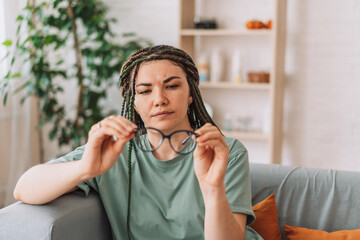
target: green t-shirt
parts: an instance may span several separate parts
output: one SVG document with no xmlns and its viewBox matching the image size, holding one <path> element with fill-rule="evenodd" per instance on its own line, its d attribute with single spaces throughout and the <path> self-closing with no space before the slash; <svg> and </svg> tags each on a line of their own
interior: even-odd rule
<svg viewBox="0 0 360 240">
<path fill-rule="evenodd" d="M 183 239 L 204 239 L 204 220 L 205 210 L 202 195 L 193 168 L 193 154 L 179 155 L 169 161 L 159 161 L 151 153 L 142 151 L 134 146 L 132 152 L 132 190 L 130 226 L 132 239 L 154 239 L 158 240 Z M 91 188 L 99 193 L 111 225 L 114 237 L 118 240 L 127 239 L 126 221 L 127 217 L 128 173 L 127 161 L 128 157 L 126 144 L 123 151 L 119 156 L 117 161 L 111 169 L 104 174 L 88 180 L 78 185 L 87 196 Z M 242 213 L 247 215 L 247 225 L 255 219 L 251 203 L 251 196 L 250 175 L 247 150 L 239 141 L 231 138 L 225 138 L 230 148 L 229 160 L 225 179 L 226 195 L 233 213 Z M 48 163 L 66 162 L 80 159 L 84 151 L 85 145 L 68 154 Z M 246 239 L 262 239 L 257 233 L 247 227 Z"/>
</svg>

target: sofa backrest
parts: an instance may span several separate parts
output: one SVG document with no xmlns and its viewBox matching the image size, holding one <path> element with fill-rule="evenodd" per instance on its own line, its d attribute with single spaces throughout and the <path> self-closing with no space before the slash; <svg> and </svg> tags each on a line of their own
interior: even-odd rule
<svg viewBox="0 0 360 240">
<path fill-rule="evenodd" d="M 280 227 L 283 234 L 282 225 L 288 225 L 323 230 L 330 232 L 341 230 L 347 230 L 360 229 L 360 172 L 356 172 L 295 167 L 271 164 L 267 164 L 251 163 L 252 199 L 254 204 L 264 199 L 273 192 L 275 194 Z"/>
</svg>

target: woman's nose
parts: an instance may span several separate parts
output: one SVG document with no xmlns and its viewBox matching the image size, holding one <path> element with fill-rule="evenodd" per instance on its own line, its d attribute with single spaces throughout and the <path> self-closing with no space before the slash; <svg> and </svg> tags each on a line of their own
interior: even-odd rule
<svg viewBox="0 0 360 240">
<path fill-rule="evenodd" d="M 154 105 L 157 106 L 162 106 L 167 104 L 168 103 L 168 99 L 167 98 L 163 92 L 164 91 L 159 90 L 157 91 L 155 91 L 154 101 Z"/>
</svg>

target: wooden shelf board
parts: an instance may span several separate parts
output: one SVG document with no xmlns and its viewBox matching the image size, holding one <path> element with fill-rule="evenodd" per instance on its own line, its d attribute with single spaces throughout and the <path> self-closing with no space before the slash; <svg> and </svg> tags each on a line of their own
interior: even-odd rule
<svg viewBox="0 0 360 240">
<path fill-rule="evenodd" d="M 273 32 L 270 30 L 264 29 L 254 30 L 250 30 L 244 29 L 244 30 L 224 29 L 183 29 L 181 30 L 180 31 L 180 35 L 185 36 L 228 36 L 249 35 L 269 35 Z"/>
<path fill-rule="evenodd" d="M 222 82 L 215 83 L 207 82 L 201 82 L 200 84 L 200 88 L 207 89 L 211 88 L 224 89 L 235 89 L 262 90 L 269 90 L 270 88 L 270 84 L 268 83 L 242 83 Z"/>
<path fill-rule="evenodd" d="M 265 133 L 259 132 L 251 132 L 233 131 L 226 131 L 222 130 L 222 132 L 226 137 L 230 137 L 235 138 L 241 140 L 257 140 L 268 141 L 269 139 L 269 135 Z"/>
</svg>

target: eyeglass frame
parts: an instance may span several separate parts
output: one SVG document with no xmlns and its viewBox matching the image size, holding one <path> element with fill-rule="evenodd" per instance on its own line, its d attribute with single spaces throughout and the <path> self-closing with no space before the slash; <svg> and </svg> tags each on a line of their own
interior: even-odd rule
<svg viewBox="0 0 360 240">
<path fill-rule="evenodd" d="M 156 128 L 152 127 L 141 127 L 133 131 L 135 134 L 140 130 L 145 129 L 147 134 L 147 129 L 154 130 L 160 133 L 162 137 L 160 143 L 156 147 L 151 150 L 146 150 L 142 149 L 136 142 L 138 142 L 133 140 L 133 141 L 138 148 L 145 152 L 152 152 L 156 150 L 161 146 L 164 141 L 165 137 L 166 138 L 169 140 L 169 144 L 172 150 L 181 155 L 186 155 L 192 152 L 196 147 L 196 138 L 199 137 L 199 134 L 195 133 L 194 131 L 184 130 L 177 130 L 173 132 L 168 135 L 165 134 L 160 130 Z M 191 150 L 189 152 L 185 153 L 183 153 L 176 151 L 172 145 L 170 140 L 172 135 L 173 135 L 179 132 L 184 132 L 189 133 L 195 136 L 195 143 Z M 192 136 L 190 134 L 186 139 L 182 141 L 182 145 L 183 144 L 188 140 L 188 138 Z"/>
</svg>

